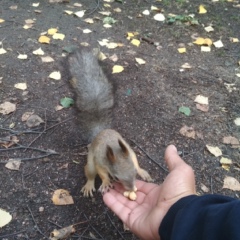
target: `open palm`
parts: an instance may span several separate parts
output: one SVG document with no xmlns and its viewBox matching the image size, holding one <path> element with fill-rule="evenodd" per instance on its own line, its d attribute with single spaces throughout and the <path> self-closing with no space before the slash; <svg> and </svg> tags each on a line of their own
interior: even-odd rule
<svg viewBox="0 0 240 240">
<path fill-rule="evenodd" d="M 164 217 L 171 206 L 176 202 L 183 197 L 191 195 L 196 193 L 195 188 L 195 183 L 194 174 L 192 168 L 188 165 L 178 156 L 176 148 L 171 144 L 166 150 L 165 155 L 165 159 L 170 172 L 164 181 L 163 184 L 159 185 L 151 183 L 147 183 L 142 181 L 136 181 L 136 185 L 138 189 L 136 201 L 131 201 L 124 197 L 122 193 L 124 190 L 119 184 L 115 184 L 115 188 L 104 194 L 103 199 L 105 203 L 130 229 L 133 232 L 142 239 L 160 239 L 158 232 L 159 227 Z"/>
</svg>

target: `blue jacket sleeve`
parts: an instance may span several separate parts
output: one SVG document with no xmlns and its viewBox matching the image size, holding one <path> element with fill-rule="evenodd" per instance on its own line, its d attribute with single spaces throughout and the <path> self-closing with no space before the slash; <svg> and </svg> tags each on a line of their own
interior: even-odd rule
<svg viewBox="0 0 240 240">
<path fill-rule="evenodd" d="M 225 196 L 215 195 L 207 195 L 201 196 L 191 195 L 181 199 L 172 206 L 164 218 L 159 228 L 159 234 L 162 240 L 240 240 L 240 201 L 236 199 Z"/>
</svg>

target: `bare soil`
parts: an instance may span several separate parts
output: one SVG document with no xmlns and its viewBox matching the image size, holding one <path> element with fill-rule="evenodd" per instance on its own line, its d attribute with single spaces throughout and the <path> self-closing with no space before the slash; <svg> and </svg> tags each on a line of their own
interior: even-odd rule
<svg viewBox="0 0 240 240">
<path fill-rule="evenodd" d="M 92 199 L 84 198 L 80 191 L 85 182 L 83 167 L 86 163 L 86 144 L 82 141 L 76 118 L 76 112 L 73 107 L 56 112 L 55 108 L 59 103 L 61 98 L 73 96 L 67 82 L 69 76 L 65 67 L 65 49 L 86 42 L 93 48 L 99 46 L 98 41 L 104 39 L 124 45 L 114 49 L 99 47 L 106 56 L 118 55 L 117 64 L 108 59 L 103 62 L 104 67 L 116 87 L 113 128 L 120 132 L 137 153 L 140 165 L 150 172 L 156 183 L 161 184 L 167 174 L 163 157 L 166 145 L 175 144 L 184 160 L 192 166 L 196 175 L 197 190 L 199 194 L 216 193 L 239 198 L 239 192 L 222 188 L 225 176 L 231 176 L 239 180 L 240 149 L 222 143 L 223 137 L 230 135 L 240 139 L 240 128 L 234 124 L 234 119 L 240 116 L 240 79 L 235 74 L 240 72 L 238 61 L 240 61 L 240 44 L 230 42 L 230 37 L 240 38 L 240 18 L 238 2 L 187 1 L 183 0 L 173 1 L 116 1 L 110 4 L 111 8 L 104 7 L 102 1 L 78 1 L 83 7 L 74 7 L 72 2 L 51 4 L 47 1 L 40 1 L 39 7 L 33 7 L 30 0 L 18 1 L 1 0 L 0 17 L 5 20 L 0 26 L 0 40 L 7 53 L 0 55 L 0 103 L 7 101 L 17 104 L 16 111 L 8 115 L 0 115 L 0 139 L 16 135 L 20 142 L 8 148 L 0 146 L 0 207 L 11 213 L 13 220 L 7 225 L 0 229 L 0 239 L 10 240 L 15 239 L 47 239 L 52 230 L 78 223 L 82 223 L 75 226 L 77 232 L 67 239 L 138 239 L 130 231 L 124 231 L 121 221 L 103 204 L 101 193 L 96 193 Z M 200 25 L 190 25 L 180 21 L 170 24 L 153 20 L 154 11 L 148 17 L 141 14 L 143 10 L 150 9 L 151 5 L 159 6 L 165 16 L 170 13 L 185 15 L 194 13 Z M 192 44 L 194 36 L 208 37 L 215 41 L 221 39 L 224 44 L 223 48 L 212 47 L 209 53 L 200 52 L 200 47 Z M 51 199 L 53 191 L 60 188 L 67 189 L 73 197 L 74 205 L 55 206 Z M 224 156 L 232 159 L 234 163 L 228 171 L 224 170 L 219 163 L 220 158 L 212 156 L 206 149 L 206 144 L 220 147 Z M 50 44 L 42 44 L 38 42 L 39 35 L 50 28 L 58 28 L 60 33 L 65 33 L 65 40 L 51 40 Z M 34 112 L 45 121 L 39 126 L 31 129 L 20 119 L 25 112 Z M 193 99 L 199 94 L 209 97 L 209 112 L 203 112 L 197 109 Z M 202 135 L 193 139 L 182 136 L 179 131 L 184 125 L 191 126 Z M 118 21 L 110 28 L 104 28 L 102 21 L 104 17 L 98 11 L 112 11 L 111 17 Z M 11 158 L 22 158 L 20 169 L 16 171 L 6 169 L 5 164 Z M 40 47 L 49 56 L 56 60 L 52 63 L 43 63 L 40 57 L 31 53 Z M 134 46 L 126 38 L 126 33 L 131 31 L 140 33 L 137 37 L 141 42 L 139 47 Z M 83 9 L 87 10 L 83 19 L 64 13 L 64 10 L 78 11 Z M 59 82 L 48 77 L 52 71 L 60 71 L 63 77 Z M 115 64 L 124 66 L 124 72 L 117 74 L 111 74 L 112 68 Z M 14 83 L 27 82 L 27 90 L 24 91 L 14 88 Z M 191 110 L 190 116 L 186 116 L 177 110 L 182 106 L 188 106 Z M 26 19 L 34 19 L 33 27 L 27 30 L 23 29 Z M 204 4 L 208 12 L 204 14 L 198 14 L 199 4 Z M 213 25 L 215 32 L 207 33 L 203 28 L 209 24 Z M 189 63 L 193 68 L 179 71 L 183 63 Z M 145 59 L 146 65 L 140 65 L 136 63 L 135 57 Z M 88 24 L 82 20 L 88 17 L 94 18 L 95 24 Z M 235 89 L 230 93 L 226 88 L 226 84 L 235 84 Z M 177 49 L 184 45 L 187 49 L 186 54 L 180 54 Z M 17 59 L 19 53 L 29 55 L 27 60 Z M 91 29 L 93 33 L 85 34 L 81 31 L 87 28 Z M 201 187 L 201 183 L 208 187 L 209 192 L 204 192 Z M 114 8 L 121 8 L 122 12 L 114 12 Z M 16 4 L 17 9 L 11 9 Z M 96 182 L 99 187 L 100 180 Z"/>
</svg>

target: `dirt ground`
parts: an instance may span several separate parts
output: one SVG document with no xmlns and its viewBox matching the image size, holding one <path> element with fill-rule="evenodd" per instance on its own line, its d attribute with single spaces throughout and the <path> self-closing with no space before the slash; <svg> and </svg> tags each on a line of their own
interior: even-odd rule
<svg viewBox="0 0 240 240">
<path fill-rule="evenodd" d="M 239 173 L 240 167 L 240 148 L 234 148 L 222 142 L 223 137 L 232 136 L 240 140 L 240 128 L 233 121 L 240 116 L 240 78 L 235 75 L 240 72 L 240 43 L 232 43 L 229 37 L 240 38 L 240 13 L 239 2 L 186 0 L 141 1 L 141 0 L 107 2 L 90 0 L 50 4 L 47 0 L 41 1 L 38 7 L 32 6 L 32 1 L 1 0 L 0 18 L 6 20 L 0 24 L 0 39 L 2 46 L 7 52 L 0 55 L 0 104 L 7 101 L 16 104 L 16 110 L 8 115 L 0 114 L 0 138 L 1 142 L 8 137 L 16 136 L 19 142 L 7 148 L 0 144 L 0 207 L 10 213 L 13 218 L 9 224 L 0 229 L 0 239 L 10 240 L 15 239 L 47 239 L 53 230 L 75 224 L 76 233 L 67 239 L 138 239 L 130 231 L 124 231 L 121 221 L 103 204 L 101 193 L 96 193 L 92 199 L 84 198 L 80 191 L 85 182 L 85 178 L 83 168 L 86 162 L 86 147 L 81 138 L 76 119 L 76 113 L 73 107 L 56 111 L 55 107 L 60 104 L 60 99 L 73 96 L 67 83 L 68 75 L 64 65 L 66 50 L 86 42 L 93 48 L 98 46 L 107 57 L 117 54 L 118 61 L 114 62 L 108 58 L 103 62 L 110 79 L 116 87 L 113 128 L 119 131 L 131 145 L 137 154 L 140 165 L 149 171 L 157 184 L 162 183 L 167 174 L 163 158 L 166 145 L 175 144 L 184 160 L 192 166 L 196 175 L 197 190 L 199 194 L 217 193 L 239 198 L 239 192 L 223 188 L 223 181 L 226 176 L 231 176 L 240 181 Z M 150 10 L 152 5 L 159 7 L 166 18 L 169 13 L 180 15 L 194 14 L 199 25 L 192 25 L 182 19 L 176 20 L 171 24 L 154 20 L 153 16 L 159 12 L 150 11 L 150 15 L 142 15 L 143 10 Z M 53 192 L 60 188 L 68 190 L 74 199 L 74 205 L 55 206 L 51 200 Z M 201 52 L 200 47 L 192 43 L 196 37 L 210 38 L 214 41 L 221 40 L 225 45 L 221 48 L 211 47 L 211 52 Z M 50 44 L 38 43 L 39 35 L 51 28 L 56 28 L 65 35 L 64 41 L 51 39 Z M 213 156 L 206 148 L 207 144 L 221 148 L 224 157 L 230 158 L 233 162 L 229 171 L 222 169 L 219 157 Z M 45 121 L 37 127 L 29 128 L 22 119 L 22 115 L 27 112 L 33 112 Z M 194 101 L 197 95 L 209 97 L 209 110 L 205 112 L 198 110 Z M 99 11 L 111 11 L 111 16 L 118 21 L 109 28 L 104 28 L 102 20 L 105 16 Z M 5 167 L 6 162 L 14 157 L 22 160 L 19 171 L 10 170 Z M 179 131 L 184 125 L 191 127 L 197 134 L 195 139 L 184 136 Z M 41 57 L 32 53 L 40 47 L 45 52 L 45 56 L 51 56 L 55 62 L 43 63 Z M 138 47 L 130 43 L 126 36 L 127 32 L 139 32 L 135 38 L 141 40 Z M 111 42 L 119 43 L 119 47 L 112 50 L 98 44 L 103 39 L 107 39 Z M 64 10 L 75 11 L 86 10 L 84 18 L 66 14 Z M 124 71 L 117 74 L 110 74 L 114 65 L 124 65 Z M 61 71 L 61 80 L 53 80 L 48 77 L 54 71 Z M 189 107 L 191 112 L 189 117 L 178 111 L 183 106 Z M 27 83 L 27 89 L 22 91 L 13 86 L 17 83 Z M 198 6 L 203 3 L 207 10 L 207 14 L 198 14 Z M 27 19 L 35 20 L 31 28 L 27 29 L 23 28 Z M 147 64 L 139 65 L 134 58 L 143 58 Z M 213 32 L 206 32 L 203 28 L 210 25 L 214 28 Z M 226 84 L 235 84 L 232 93 L 226 88 Z M 85 18 L 94 18 L 94 24 L 85 23 Z M 23 60 L 17 58 L 19 54 L 27 54 L 28 58 Z M 186 70 L 181 67 L 185 63 L 189 63 L 192 67 Z M 187 51 L 181 54 L 177 50 L 181 47 L 186 47 Z M 91 29 L 91 33 L 83 33 L 83 29 Z M 82 7 L 73 6 L 75 2 L 81 3 Z M 120 8 L 122 12 L 116 12 L 115 8 Z M 100 180 L 96 182 L 99 187 Z"/>
</svg>

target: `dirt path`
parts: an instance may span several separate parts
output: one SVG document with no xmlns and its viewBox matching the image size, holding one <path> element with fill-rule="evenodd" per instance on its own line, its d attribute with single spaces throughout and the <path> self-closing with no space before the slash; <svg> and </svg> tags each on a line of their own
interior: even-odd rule
<svg viewBox="0 0 240 240">
<path fill-rule="evenodd" d="M 175 144 L 183 157 L 195 170 L 197 181 L 197 190 L 199 194 L 218 193 L 239 198 L 240 192 L 222 188 L 224 177 L 231 176 L 239 181 L 240 159 L 240 150 L 223 143 L 223 137 L 230 136 L 240 140 L 240 127 L 233 122 L 240 117 L 240 78 L 235 74 L 240 74 L 240 42 L 233 43 L 231 38 L 240 38 L 239 26 L 240 26 L 239 2 L 181 1 L 116 1 L 111 3 L 99 1 L 78 1 L 83 7 L 74 6 L 74 2 L 49 4 L 47 0 L 40 2 L 39 6 L 34 7 L 31 0 L 17 1 L 1 0 L 0 19 L 6 20 L 0 24 L 0 34 L 1 48 L 7 52 L 0 55 L 0 105 L 6 101 L 16 104 L 16 111 L 6 115 L 0 114 L 0 180 L 0 207 L 13 215 L 13 220 L 0 230 L 0 239 L 46 239 L 54 228 L 59 228 L 82 222 L 86 222 L 76 226 L 76 233 L 70 239 L 138 239 L 128 231 L 124 231 L 121 221 L 108 210 L 103 203 L 101 195 L 97 192 L 92 200 L 84 198 L 80 192 L 85 180 L 83 168 L 86 162 L 86 145 L 83 145 L 75 117 L 75 111 L 71 108 L 56 111 L 55 107 L 59 104 L 61 98 L 73 96 L 66 83 L 68 76 L 64 63 L 67 51 L 86 42 L 92 47 L 99 47 L 107 57 L 103 64 L 111 80 L 116 86 L 116 104 L 114 110 L 114 127 L 126 138 L 138 155 L 140 164 L 151 173 L 156 183 L 161 183 L 167 174 L 160 166 L 165 167 L 163 156 L 166 145 Z M 74 205 L 55 206 L 51 199 L 55 189 L 68 189 L 74 200 Z M 223 156 L 233 161 L 229 171 L 222 169 L 219 157 L 212 156 L 206 148 L 207 144 L 221 148 Z M 221 40 L 224 46 L 218 49 L 212 45 L 210 52 L 201 52 L 201 46 L 193 44 L 197 37 L 209 38 L 214 42 Z M 38 43 L 39 36 L 51 28 L 58 28 L 58 32 L 65 35 L 64 40 L 54 40 L 50 35 L 50 44 Z M 39 127 L 29 128 L 22 119 L 22 115 L 27 112 L 32 112 L 42 118 L 43 122 Z M 196 108 L 195 97 L 200 94 L 208 98 L 208 111 L 204 112 Z M 11 158 L 22 159 L 20 169 L 16 171 L 7 169 L 4 164 Z M 105 16 L 101 12 L 111 12 L 110 17 L 117 21 L 109 28 L 104 27 L 102 20 Z M 140 46 L 136 46 L 127 39 L 127 32 L 139 32 L 134 38 L 140 40 Z M 54 62 L 42 62 L 41 56 L 32 53 L 40 48 L 44 51 L 44 55 L 53 58 Z M 98 43 L 105 38 L 119 46 L 111 49 Z M 87 9 L 83 18 L 66 14 L 65 10 L 76 12 Z M 111 74 L 113 65 L 122 65 L 125 71 L 117 74 Z M 61 71 L 61 80 L 50 79 L 49 74 L 55 71 Z M 179 131 L 185 125 L 192 128 L 187 132 L 193 137 L 183 136 Z M 154 20 L 153 16 L 161 12 L 167 19 L 163 22 Z M 179 107 L 188 107 L 191 111 L 189 117 L 179 112 Z M 18 83 L 27 83 L 27 90 L 21 90 L 13 86 Z M 203 3 L 207 13 L 198 15 L 198 6 Z M 152 9 L 149 16 L 141 13 L 145 10 L 150 10 L 152 5 L 158 7 L 158 11 Z M 19 143 L 5 148 L 10 142 L 14 135 Z M 179 15 L 171 18 L 171 24 L 167 22 L 169 13 Z M 204 28 L 211 25 L 215 30 L 208 33 Z M 142 58 L 146 63 L 138 64 L 134 58 Z M 18 54 L 26 54 L 28 59 L 18 59 Z M 33 20 L 28 24 L 29 29 L 23 29 L 27 19 Z M 92 18 L 94 23 L 84 22 L 85 18 Z M 186 48 L 186 53 L 179 53 L 178 48 Z M 111 58 L 115 53 L 118 59 L 115 63 Z M 83 29 L 90 29 L 91 33 L 83 33 Z M 187 62 L 192 68 L 182 67 Z M 232 91 L 226 88 L 231 87 Z"/>
</svg>

